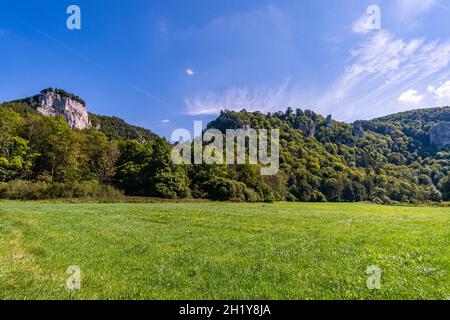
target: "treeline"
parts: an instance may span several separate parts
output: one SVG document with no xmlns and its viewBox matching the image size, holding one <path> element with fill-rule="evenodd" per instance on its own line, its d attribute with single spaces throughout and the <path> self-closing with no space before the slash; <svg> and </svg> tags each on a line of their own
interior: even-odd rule
<svg viewBox="0 0 450 320">
<path fill-rule="evenodd" d="M 176 165 L 171 162 L 172 145 L 166 140 L 141 131 L 134 133 L 129 131 L 137 127 L 127 126 L 125 131 L 122 122 L 116 120 L 108 122 L 106 134 L 94 126 L 84 131 L 70 129 L 63 117 L 45 117 L 20 104 L 6 104 L 0 107 L 0 198 L 19 199 L 38 199 L 84 197 L 116 197 L 122 194 L 126 195 L 171 198 L 196 198 L 218 200 L 255 201 L 370 201 L 382 203 L 450 200 L 450 152 L 442 150 L 426 156 L 421 143 L 402 131 L 401 124 L 385 135 L 368 129 L 363 138 L 355 137 L 354 126 L 325 119 L 311 111 L 293 110 L 266 115 L 256 112 L 224 112 L 208 126 L 221 130 L 243 128 L 249 126 L 253 128 L 280 128 L 280 170 L 277 175 L 264 177 L 260 175 L 260 167 L 253 165 Z"/>
<path fill-rule="evenodd" d="M 14 108 L 4 106 L 0 108 L 0 198 L 30 199 L 64 197 L 105 196 L 118 196 L 120 190 L 132 194 L 172 197 L 184 196 L 184 191 L 172 192 L 178 187 L 173 185 L 174 181 L 178 181 L 184 168 L 171 166 L 167 158 L 170 154 L 171 145 L 167 141 L 158 138 L 147 142 L 140 142 L 132 140 L 111 140 L 103 133 L 94 128 L 82 131 L 71 129 L 63 117 L 46 117 L 34 112 L 17 112 Z M 163 186 L 157 179 L 164 180 L 168 187 Z M 17 108 L 22 111 L 27 108 Z M 172 174 L 173 181 L 169 178 Z"/>
</svg>

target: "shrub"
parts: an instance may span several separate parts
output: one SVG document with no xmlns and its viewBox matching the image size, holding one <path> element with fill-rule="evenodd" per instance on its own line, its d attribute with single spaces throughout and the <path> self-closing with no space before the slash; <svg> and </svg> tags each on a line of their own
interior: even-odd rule
<svg viewBox="0 0 450 320">
<path fill-rule="evenodd" d="M 383 202 L 380 198 L 376 197 L 374 197 L 373 199 L 372 197 L 372 202 L 376 204 L 383 204 Z"/>
<path fill-rule="evenodd" d="M 205 189 L 208 190 L 208 197 L 213 200 L 225 201 L 229 200 L 236 201 L 243 201 L 256 202 L 261 200 L 260 196 L 254 190 L 247 187 L 244 183 L 225 178 L 216 178 L 206 183 Z"/>
<path fill-rule="evenodd" d="M 449 201 L 450 201 L 450 174 L 449 176 L 443 179 L 440 184 L 444 200 Z"/>
<path fill-rule="evenodd" d="M 325 196 L 319 191 L 313 191 L 313 192 L 311 196 L 310 201 L 315 202 L 327 202 L 327 200 Z"/>
<path fill-rule="evenodd" d="M 67 184 L 63 183 L 29 182 L 31 181 L 16 180 L 12 182 L 0 184 L 0 199 L 21 200 L 39 200 L 54 199 L 87 198 L 98 198 L 119 197 L 123 195 L 119 190 L 111 186 L 100 184 L 97 182 L 83 182 Z"/>
</svg>

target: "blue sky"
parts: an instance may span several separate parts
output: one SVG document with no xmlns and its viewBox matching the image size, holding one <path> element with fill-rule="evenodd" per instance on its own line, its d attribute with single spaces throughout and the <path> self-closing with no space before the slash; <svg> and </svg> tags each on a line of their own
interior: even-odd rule
<svg viewBox="0 0 450 320">
<path fill-rule="evenodd" d="M 45 87 L 59 87 L 85 98 L 90 112 L 119 116 L 131 123 L 146 127 L 168 137 L 173 129 L 181 127 L 192 129 L 194 119 L 206 121 L 214 118 L 221 109 L 277 111 L 288 107 L 310 109 L 325 115 L 332 113 L 335 119 L 347 121 L 366 119 L 415 108 L 450 104 L 450 0 L 397 0 L 375 1 L 325 0 L 283 0 L 277 1 L 255 0 L 126 1 L 86 0 L 22 0 L 10 1 L 0 0 L 0 102 L 35 94 Z M 81 10 L 81 30 L 67 30 L 67 6 L 77 4 Z M 373 30 L 368 27 L 367 7 L 377 4 L 381 15 L 381 29 Z"/>
</svg>

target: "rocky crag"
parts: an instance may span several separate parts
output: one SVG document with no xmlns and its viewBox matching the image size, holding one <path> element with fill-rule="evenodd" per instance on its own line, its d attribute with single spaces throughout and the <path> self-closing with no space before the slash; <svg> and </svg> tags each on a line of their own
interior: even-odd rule
<svg viewBox="0 0 450 320">
<path fill-rule="evenodd" d="M 89 118 L 89 114 L 87 109 L 82 100 L 76 97 L 65 94 L 56 90 L 43 90 L 35 99 L 38 105 L 36 110 L 43 115 L 50 116 L 62 115 L 68 122 L 71 127 L 77 129 L 85 129 L 91 126 L 91 122 Z"/>
<path fill-rule="evenodd" d="M 431 143 L 435 145 L 440 148 L 450 145 L 450 122 L 440 122 L 431 129 L 430 133 L 430 137 Z"/>
</svg>

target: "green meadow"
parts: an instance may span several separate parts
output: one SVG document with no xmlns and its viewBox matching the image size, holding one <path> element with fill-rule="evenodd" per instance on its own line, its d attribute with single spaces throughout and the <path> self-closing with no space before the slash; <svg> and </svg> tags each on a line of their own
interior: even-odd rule
<svg viewBox="0 0 450 320">
<path fill-rule="evenodd" d="M 368 204 L 330 204 L 292 203 L 257 204 L 233 203 L 178 203 L 172 202 L 136 203 L 0 202 L 0 299 L 450 299 L 450 207 L 383 206 Z M 68 266 L 79 266 L 81 273 L 81 290 L 70 290 L 66 288 Z M 367 282 L 372 275 L 367 273 L 368 266 L 377 266 L 381 269 L 380 289 L 368 289 Z"/>
</svg>

